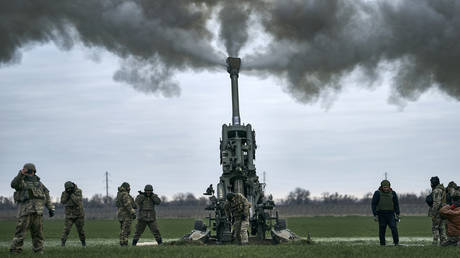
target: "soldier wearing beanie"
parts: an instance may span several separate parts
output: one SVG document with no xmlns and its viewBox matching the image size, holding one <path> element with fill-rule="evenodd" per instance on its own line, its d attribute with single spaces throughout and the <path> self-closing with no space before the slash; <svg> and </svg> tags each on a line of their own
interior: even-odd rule
<svg viewBox="0 0 460 258">
<path fill-rule="evenodd" d="M 389 226 L 391 230 L 394 244 L 397 245 L 399 244 L 399 238 L 396 223 L 399 219 L 400 212 L 399 205 L 399 201 L 396 193 L 390 187 L 390 182 L 387 180 L 383 180 L 378 190 L 374 194 L 372 200 L 372 211 L 374 216 L 374 220 L 379 223 L 379 233 L 380 245 L 386 245 L 385 237 L 386 227 Z"/>
</svg>

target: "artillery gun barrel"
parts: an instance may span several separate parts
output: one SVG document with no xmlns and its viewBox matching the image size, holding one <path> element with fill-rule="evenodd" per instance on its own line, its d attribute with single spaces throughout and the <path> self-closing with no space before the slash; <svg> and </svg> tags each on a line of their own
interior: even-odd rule
<svg viewBox="0 0 460 258">
<path fill-rule="evenodd" d="M 240 58 L 228 57 L 226 61 L 227 63 L 227 70 L 230 75 L 231 80 L 232 94 L 232 125 L 240 125 L 240 121 L 241 121 L 240 117 L 239 108 L 238 84 L 238 81 L 239 71 L 241 63 L 241 59 Z"/>
</svg>

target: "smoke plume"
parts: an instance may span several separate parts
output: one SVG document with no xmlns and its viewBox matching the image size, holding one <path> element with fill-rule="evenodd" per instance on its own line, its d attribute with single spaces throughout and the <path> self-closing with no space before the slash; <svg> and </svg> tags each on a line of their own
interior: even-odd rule
<svg viewBox="0 0 460 258">
<path fill-rule="evenodd" d="M 238 56 L 241 49 L 251 46 L 249 34 L 256 21 L 270 40 L 264 49 L 253 49 L 251 54 L 243 57 L 242 71 L 258 74 L 269 74 L 281 78 L 294 98 L 303 102 L 313 102 L 329 94 L 340 92 L 344 84 L 342 79 L 358 71 L 363 79 L 355 83 L 367 86 L 380 77 L 382 66 L 392 70 L 392 101 L 397 103 L 416 99 L 429 89 L 435 88 L 460 101 L 460 75 L 457 71 L 460 64 L 460 2 L 447 0 L 354 1 L 336 0 L 325 1 L 303 0 L 285 0 L 281 1 L 261 0 L 246 1 L 224 0 L 71 0 L 52 1 L 17 0 L 0 2 L 0 64 L 19 63 L 22 49 L 36 45 L 52 42 L 62 49 L 67 50 L 80 43 L 90 48 L 104 49 L 120 57 L 121 61 L 120 69 L 114 74 L 114 79 L 131 85 L 142 92 L 176 96 L 180 94 L 180 88 L 173 75 L 178 72 L 190 69 L 198 71 L 203 69 L 212 70 L 222 69 L 225 57 L 220 48 L 224 48 L 227 55 Z M 214 18 L 218 23 L 218 29 L 209 25 Z M 224 46 L 216 46 L 209 43 L 217 40 Z"/>
</svg>

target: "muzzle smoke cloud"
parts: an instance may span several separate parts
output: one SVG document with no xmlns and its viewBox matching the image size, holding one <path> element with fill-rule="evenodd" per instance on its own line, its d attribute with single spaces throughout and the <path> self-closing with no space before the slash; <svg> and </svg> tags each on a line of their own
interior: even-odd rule
<svg viewBox="0 0 460 258">
<path fill-rule="evenodd" d="M 248 45 L 249 33 L 255 22 L 259 23 L 271 40 L 265 49 L 258 49 L 243 58 L 242 71 L 278 76 L 285 81 L 286 89 L 298 100 L 304 102 L 314 102 L 326 94 L 340 92 L 343 86 L 342 79 L 355 71 L 361 71 L 364 87 L 380 76 L 382 65 L 393 69 L 391 100 L 397 103 L 406 100 L 415 100 L 430 88 L 435 88 L 460 101 L 460 75 L 457 71 L 460 65 L 460 2 L 447 0 L 355 1 L 333 0 L 329 1 L 297 0 L 272 1 L 268 0 L 239 1 L 233 0 L 86 0 L 36 1 L 18 0 L 0 2 L 0 64 L 19 63 L 23 48 L 54 41 L 63 50 L 70 49 L 79 41 L 88 47 L 102 48 L 120 57 L 122 61 L 121 67 L 114 75 L 114 80 L 128 83 L 138 90 L 148 93 L 159 93 L 165 96 L 176 96 L 180 94 L 180 88 L 173 78 L 175 73 L 189 69 L 196 70 L 217 70 L 224 66 L 225 55 L 238 56 L 241 49 Z M 210 43 L 217 38 L 225 49 L 226 55 Z M 212 19 L 218 22 L 219 28 L 216 33 L 209 25 Z"/>
</svg>

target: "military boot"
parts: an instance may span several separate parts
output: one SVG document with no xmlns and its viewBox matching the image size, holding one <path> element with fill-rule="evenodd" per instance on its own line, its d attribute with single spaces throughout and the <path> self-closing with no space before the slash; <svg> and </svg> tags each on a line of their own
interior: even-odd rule
<svg viewBox="0 0 460 258">
<path fill-rule="evenodd" d="M 66 240 L 62 239 L 61 240 L 61 247 L 65 247 L 66 243 Z"/>
<path fill-rule="evenodd" d="M 132 246 L 136 246 L 138 241 L 138 239 L 133 239 L 132 242 Z"/>
<path fill-rule="evenodd" d="M 86 241 L 85 240 L 81 240 L 82 247 L 86 247 Z"/>
<path fill-rule="evenodd" d="M 160 245 L 162 244 L 162 238 L 158 238 L 160 239 L 156 240 L 159 246 Z"/>
</svg>

